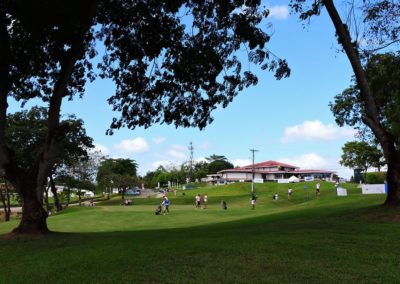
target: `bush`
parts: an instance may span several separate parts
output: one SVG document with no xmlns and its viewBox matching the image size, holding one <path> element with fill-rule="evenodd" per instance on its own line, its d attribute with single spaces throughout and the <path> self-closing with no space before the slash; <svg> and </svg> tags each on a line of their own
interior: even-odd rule
<svg viewBox="0 0 400 284">
<path fill-rule="evenodd" d="M 384 172 L 370 172 L 372 173 L 367 173 L 366 180 L 367 183 L 370 184 L 383 184 L 386 178 L 386 173 Z"/>
</svg>

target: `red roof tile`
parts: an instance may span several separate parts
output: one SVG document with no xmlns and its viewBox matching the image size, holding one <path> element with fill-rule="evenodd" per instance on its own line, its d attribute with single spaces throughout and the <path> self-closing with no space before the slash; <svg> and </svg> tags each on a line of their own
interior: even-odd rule
<svg viewBox="0 0 400 284">
<path fill-rule="evenodd" d="M 279 166 L 293 168 L 299 168 L 299 167 L 291 165 L 278 162 L 274 161 L 268 161 L 264 162 L 255 164 L 254 165 L 255 168 L 266 167 L 270 167 Z M 249 166 L 242 167 L 245 168 L 252 167 L 252 165 L 247 165 Z"/>
</svg>

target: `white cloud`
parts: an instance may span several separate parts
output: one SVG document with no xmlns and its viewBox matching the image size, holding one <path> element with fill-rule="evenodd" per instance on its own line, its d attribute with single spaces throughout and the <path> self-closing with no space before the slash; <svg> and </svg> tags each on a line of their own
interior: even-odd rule
<svg viewBox="0 0 400 284">
<path fill-rule="evenodd" d="M 279 158 L 278 161 L 284 163 L 300 167 L 302 169 L 326 169 L 326 168 L 329 164 L 327 160 L 323 157 L 315 153 L 308 153 L 310 154 L 305 154 L 298 156 L 290 158 Z"/>
<path fill-rule="evenodd" d="M 154 168 L 159 168 L 157 167 L 162 166 L 164 167 L 170 164 L 170 161 L 155 161 L 157 162 L 153 162 L 152 165 Z"/>
<path fill-rule="evenodd" d="M 152 137 L 152 142 L 155 144 L 159 144 L 163 143 L 166 139 L 165 137 L 154 137 L 153 139 Z"/>
<path fill-rule="evenodd" d="M 325 125 L 319 120 L 313 121 L 304 121 L 301 125 L 290 126 L 285 129 L 284 135 L 281 139 L 281 143 L 287 143 L 295 141 L 304 140 L 332 140 L 340 138 L 350 138 L 354 137 L 355 130 L 347 127 L 336 127 L 331 124 Z"/>
<path fill-rule="evenodd" d="M 188 150 L 188 147 L 183 145 L 177 144 L 173 144 L 172 146 L 171 144 L 171 149 L 175 150 L 182 151 Z"/>
<path fill-rule="evenodd" d="M 201 157 L 197 159 L 194 161 L 198 163 L 201 162 L 206 162 L 208 161 L 204 158 L 206 157 Z"/>
<path fill-rule="evenodd" d="M 248 159 L 243 159 L 237 158 L 232 161 L 232 163 L 235 167 L 237 166 L 241 167 L 246 166 L 252 164 L 252 162 Z"/>
<path fill-rule="evenodd" d="M 161 160 L 152 163 L 153 168 L 159 168 L 157 167 L 162 166 L 168 170 L 179 167 L 179 163 L 165 160 Z"/>
<path fill-rule="evenodd" d="M 105 146 L 100 144 L 94 144 L 95 147 L 94 148 L 92 151 L 93 152 L 101 152 L 102 155 L 106 155 L 106 156 L 110 154 L 110 153 L 109 149 Z"/>
<path fill-rule="evenodd" d="M 305 170 L 309 169 L 318 170 L 328 170 L 335 171 L 338 176 L 345 178 L 349 180 L 352 175 L 354 174 L 353 170 L 342 166 L 339 164 L 340 156 L 322 156 L 316 153 L 309 153 L 298 156 L 289 158 L 286 157 L 277 159 L 277 161 L 288 164 L 300 167 L 300 169 Z"/>
<path fill-rule="evenodd" d="M 137 137 L 139 138 L 128 140 L 130 139 L 122 140 L 120 144 L 116 144 L 114 145 L 114 149 L 119 152 L 126 153 L 140 153 L 148 151 L 150 147 L 145 139 L 141 137 Z"/>
<path fill-rule="evenodd" d="M 212 148 L 212 144 L 207 140 L 205 141 L 200 145 L 199 146 L 198 145 L 199 149 L 204 150 L 210 150 Z"/>
<path fill-rule="evenodd" d="M 289 14 L 289 9 L 287 6 L 283 5 L 281 6 L 274 6 L 270 8 L 268 8 L 270 12 L 269 16 L 280 20 L 284 20 L 288 18 Z"/>
<path fill-rule="evenodd" d="M 174 150 L 170 150 L 166 153 L 171 157 L 179 160 L 183 160 L 186 159 L 186 155 L 184 153 Z"/>
</svg>

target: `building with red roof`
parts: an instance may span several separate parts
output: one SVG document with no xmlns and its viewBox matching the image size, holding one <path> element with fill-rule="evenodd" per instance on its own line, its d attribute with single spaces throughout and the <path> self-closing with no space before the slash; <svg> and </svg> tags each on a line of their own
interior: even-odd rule
<svg viewBox="0 0 400 284">
<path fill-rule="evenodd" d="M 267 161 L 260 163 L 254 164 L 254 179 L 266 181 L 276 181 L 280 179 L 287 179 L 293 176 L 302 179 L 320 179 L 331 180 L 335 171 L 319 170 L 301 170 L 299 167 L 287 164 L 274 161 Z M 240 181 L 252 181 L 253 165 L 249 165 L 240 168 L 228 169 L 218 172 L 220 179 L 227 182 Z"/>
</svg>

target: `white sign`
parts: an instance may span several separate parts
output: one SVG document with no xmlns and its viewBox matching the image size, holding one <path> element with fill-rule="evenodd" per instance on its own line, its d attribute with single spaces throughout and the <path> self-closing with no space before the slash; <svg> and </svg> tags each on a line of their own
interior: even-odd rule
<svg viewBox="0 0 400 284">
<path fill-rule="evenodd" d="M 385 188 L 385 184 L 363 184 L 362 187 L 362 194 L 385 194 L 386 192 Z"/>
<path fill-rule="evenodd" d="M 337 196 L 347 196 L 347 190 L 344 188 L 338 187 L 337 190 Z"/>
<path fill-rule="evenodd" d="M 254 183 L 263 183 L 263 179 L 261 177 L 261 179 L 259 178 L 255 178 L 254 181 Z"/>
<path fill-rule="evenodd" d="M 314 181 L 314 177 L 305 177 L 304 180 L 307 181 Z"/>
<path fill-rule="evenodd" d="M 289 179 L 277 179 L 277 182 L 280 183 L 289 183 Z"/>
</svg>

